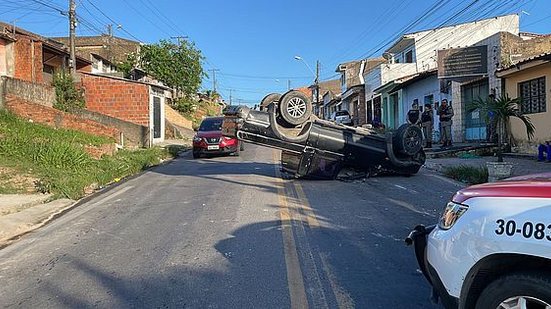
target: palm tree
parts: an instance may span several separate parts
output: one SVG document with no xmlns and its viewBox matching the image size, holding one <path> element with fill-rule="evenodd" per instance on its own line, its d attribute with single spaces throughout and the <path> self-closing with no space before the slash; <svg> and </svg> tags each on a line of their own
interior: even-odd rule
<svg viewBox="0 0 551 309">
<path fill-rule="evenodd" d="M 535 132 L 535 128 L 529 117 L 521 113 L 519 109 L 520 102 L 519 98 L 512 99 L 506 94 L 497 98 L 489 97 L 485 99 L 479 98 L 466 106 L 466 110 L 468 113 L 479 109 L 480 115 L 484 117 L 487 124 L 492 121 L 496 124 L 498 140 L 498 148 L 497 152 L 498 162 L 503 162 L 502 149 L 505 138 L 510 130 L 509 125 L 509 121 L 511 117 L 515 117 L 521 120 L 525 126 L 528 139 L 531 140 Z"/>
</svg>

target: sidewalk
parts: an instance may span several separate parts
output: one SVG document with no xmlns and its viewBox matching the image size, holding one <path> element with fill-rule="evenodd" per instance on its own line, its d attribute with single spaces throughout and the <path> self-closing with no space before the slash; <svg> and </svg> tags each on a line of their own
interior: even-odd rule
<svg viewBox="0 0 551 309">
<path fill-rule="evenodd" d="M 4 195 L 0 194 L 0 248 L 8 244 L 14 238 L 40 227 L 57 214 L 74 205 L 76 201 L 68 199 L 61 199 L 50 201 L 52 195 L 42 194 L 14 194 Z"/>
<path fill-rule="evenodd" d="M 492 156 L 484 157 L 472 157 L 464 156 L 466 157 L 438 158 L 429 158 L 426 160 L 425 167 L 438 172 L 442 172 L 445 167 L 464 165 L 485 167 L 486 162 L 496 162 L 497 158 Z M 531 157 L 526 156 L 526 158 L 505 156 L 504 161 L 513 163 L 513 169 L 512 176 L 517 176 L 538 173 L 551 172 L 551 163 L 545 162 L 537 162 L 535 155 Z"/>
</svg>

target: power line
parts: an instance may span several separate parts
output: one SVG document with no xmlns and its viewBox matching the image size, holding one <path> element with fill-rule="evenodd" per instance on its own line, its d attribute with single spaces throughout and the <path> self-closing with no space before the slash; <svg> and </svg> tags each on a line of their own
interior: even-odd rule
<svg viewBox="0 0 551 309">
<path fill-rule="evenodd" d="M 101 14 L 110 21 L 116 25 L 117 25 L 118 28 L 128 35 L 134 39 L 139 42 L 142 42 L 142 40 L 141 40 L 132 34 L 123 27 L 122 26 L 122 25 L 110 17 L 105 13 L 90 0 L 87 0 L 89 4 L 90 4 Z"/>
</svg>

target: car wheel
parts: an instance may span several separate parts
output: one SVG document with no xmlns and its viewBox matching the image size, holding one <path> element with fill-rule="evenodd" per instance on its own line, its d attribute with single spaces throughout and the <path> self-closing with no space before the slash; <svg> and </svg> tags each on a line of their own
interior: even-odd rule
<svg viewBox="0 0 551 309">
<path fill-rule="evenodd" d="M 280 98 L 281 98 L 281 94 L 277 93 L 270 93 L 263 98 L 260 103 L 260 110 L 262 111 L 267 110 L 269 104 L 275 102 L 275 103 L 279 102 Z"/>
<path fill-rule="evenodd" d="M 396 150 L 397 151 L 407 155 L 414 155 L 420 151 L 423 146 L 422 139 L 422 131 L 418 126 L 405 124 L 400 126 L 394 134 L 393 145 Z"/>
<path fill-rule="evenodd" d="M 239 142 L 239 149 L 240 151 L 244 151 L 245 149 L 244 143 L 243 142 Z"/>
<path fill-rule="evenodd" d="M 201 153 L 197 151 L 193 151 L 193 158 L 196 159 L 201 157 Z"/>
<path fill-rule="evenodd" d="M 302 124 L 308 120 L 312 113 L 312 105 L 309 98 L 303 93 L 295 90 L 291 90 L 284 94 L 281 98 L 279 102 L 279 113 L 283 121 L 290 126 L 296 126 Z"/>
<path fill-rule="evenodd" d="M 551 308 L 551 275 L 533 272 L 526 272 L 507 275 L 503 276 L 489 284 L 482 292 L 477 301 L 475 309 L 496 308 Z"/>
</svg>

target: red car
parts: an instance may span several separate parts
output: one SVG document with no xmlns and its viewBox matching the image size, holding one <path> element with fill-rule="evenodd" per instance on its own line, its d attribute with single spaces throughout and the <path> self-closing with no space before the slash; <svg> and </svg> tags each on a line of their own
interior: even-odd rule
<svg viewBox="0 0 551 309">
<path fill-rule="evenodd" d="M 224 117 L 210 117 L 204 119 L 201 123 L 197 132 L 193 139 L 193 158 L 198 158 L 202 155 L 215 155 L 234 154 L 239 155 L 239 151 L 243 149 L 243 144 L 236 138 L 224 137 L 221 130 Z"/>
</svg>

